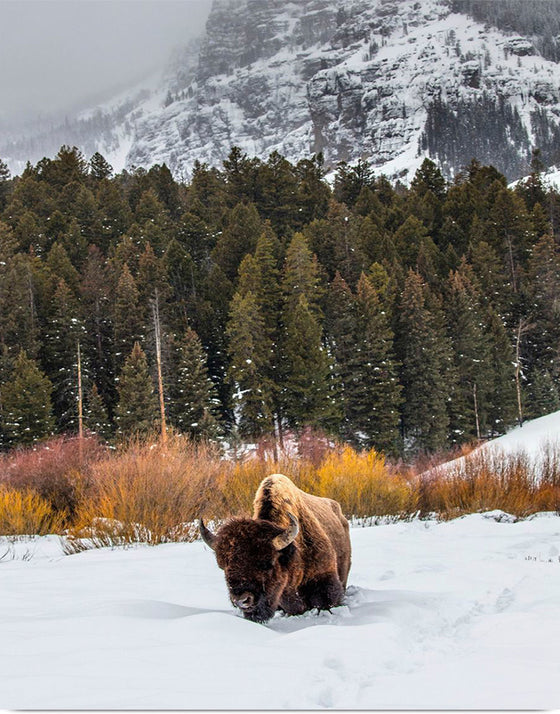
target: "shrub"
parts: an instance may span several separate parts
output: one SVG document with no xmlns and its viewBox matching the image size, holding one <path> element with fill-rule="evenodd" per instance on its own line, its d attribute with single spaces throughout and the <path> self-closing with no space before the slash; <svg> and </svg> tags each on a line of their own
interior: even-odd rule
<svg viewBox="0 0 560 714">
<path fill-rule="evenodd" d="M 63 526 L 64 514 L 55 512 L 48 501 L 32 491 L 22 491 L 0 486 L 0 535 L 9 536 L 15 536 L 33 534 L 43 535 L 53 533 L 60 533 Z"/>
<path fill-rule="evenodd" d="M 360 453 L 355 451 L 350 447 L 345 447 L 341 453 L 330 453 L 317 471 L 318 482 L 317 495 L 330 497 L 338 501 L 347 516 L 400 515 L 408 514 L 416 509 L 416 498 L 413 488 L 403 477 L 391 473 L 386 464 L 384 456 L 373 450 Z"/>
<path fill-rule="evenodd" d="M 14 451 L 0 457 L 0 482 L 11 488 L 27 491 L 34 491 L 45 499 L 56 512 L 72 517 L 80 501 L 91 486 L 90 465 L 99 458 L 105 451 L 96 438 L 91 437 L 83 440 L 81 450 L 77 438 L 58 437 L 36 447 Z"/>
<path fill-rule="evenodd" d="M 69 533 L 70 538 L 98 538 L 105 544 L 141 542 L 155 543 L 191 540 L 195 537 L 190 523 L 203 512 L 214 493 L 220 466 L 215 450 L 203 443 L 196 444 L 175 436 L 165 444 L 147 444 L 137 441 L 116 454 L 111 455 L 92 465 L 91 471 L 95 489 L 91 496 L 80 505 Z"/>
</svg>

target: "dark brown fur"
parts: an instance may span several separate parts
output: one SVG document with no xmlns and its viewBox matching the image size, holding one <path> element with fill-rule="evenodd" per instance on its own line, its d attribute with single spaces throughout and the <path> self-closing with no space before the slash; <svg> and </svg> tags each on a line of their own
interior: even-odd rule
<svg viewBox="0 0 560 714">
<path fill-rule="evenodd" d="M 235 605 L 248 598 L 252 606 L 243 610 L 245 618 L 261 622 L 270 619 L 278 608 L 290 615 L 300 614 L 313 608 L 328 609 L 342 603 L 350 566 L 351 552 L 348 524 L 338 503 L 330 499 L 317 497 L 301 491 L 286 476 L 275 474 L 264 479 L 260 485 L 253 504 L 253 518 L 236 518 L 222 526 L 216 535 L 214 547 L 218 564 L 224 571 L 231 599 Z M 289 512 L 298 520 L 299 531 L 293 543 L 279 551 L 274 548 L 272 540 L 290 527 Z"/>
</svg>

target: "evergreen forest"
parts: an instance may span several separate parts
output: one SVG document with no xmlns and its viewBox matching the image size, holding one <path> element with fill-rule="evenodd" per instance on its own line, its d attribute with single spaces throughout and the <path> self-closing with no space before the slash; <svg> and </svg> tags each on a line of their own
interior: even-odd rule
<svg viewBox="0 0 560 714">
<path fill-rule="evenodd" d="M 264 162 L 233 148 L 220 169 L 197 163 L 188 182 L 177 182 L 165 165 L 117 173 L 98 152 L 88 160 L 75 148 L 63 146 L 54 159 L 43 159 L 14 178 L 0 160 L 0 449 L 6 450 L 60 434 L 77 434 L 79 424 L 110 443 L 134 434 L 151 435 L 160 428 L 162 406 L 169 428 L 193 438 L 247 442 L 314 429 L 360 448 L 373 448 L 396 457 L 410 458 L 501 434 L 513 425 L 560 408 L 560 193 L 544 185 L 538 151 L 534 151 L 530 175 L 511 189 L 498 169 L 472 160 L 449 184 L 435 164 L 426 158 L 408 187 L 376 174 L 367 161 L 338 165 L 333 182 L 327 182 L 321 155 L 291 163 L 275 152 Z"/>
</svg>

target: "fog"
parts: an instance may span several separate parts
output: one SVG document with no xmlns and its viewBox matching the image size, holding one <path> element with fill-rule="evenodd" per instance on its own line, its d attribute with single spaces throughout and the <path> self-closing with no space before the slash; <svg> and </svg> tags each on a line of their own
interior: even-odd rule
<svg viewBox="0 0 560 714">
<path fill-rule="evenodd" d="M 164 67 L 174 49 L 202 33 L 211 5 L 211 0 L 0 0 L 0 118 L 8 122 L 68 111 L 134 84 L 157 69 Z"/>
</svg>

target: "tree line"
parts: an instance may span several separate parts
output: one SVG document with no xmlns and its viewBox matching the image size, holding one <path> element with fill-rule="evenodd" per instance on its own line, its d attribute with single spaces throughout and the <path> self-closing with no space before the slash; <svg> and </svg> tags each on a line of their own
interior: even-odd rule
<svg viewBox="0 0 560 714">
<path fill-rule="evenodd" d="M 560 408 L 560 193 L 543 185 L 538 152 L 534 152 L 531 175 L 511 189 L 496 168 L 473 161 L 449 184 L 434 163 L 426 158 L 408 187 L 376 175 L 367 161 L 339 164 L 332 185 L 325 180 L 321 155 L 291 163 L 276 152 L 265 161 L 249 157 L 234 147 L 220 169 L 197 163 L 188 182 L 177 182 L 165 165 L 115 173 L 99 152 L 88 161 L 76 148 L 63 146 L 54 159 L 43 159 L 14 179 L 0 161 L 0 446 L 4 450 L 58 433 L 76 433 L 81 424 L 107 441 L 157 429 L 164 414 L 168 426 L 191 437 L 248 441 L 312 427 L 356 445 L 406 457 L 500 434 L 515 423 Z"/>
</svg>

